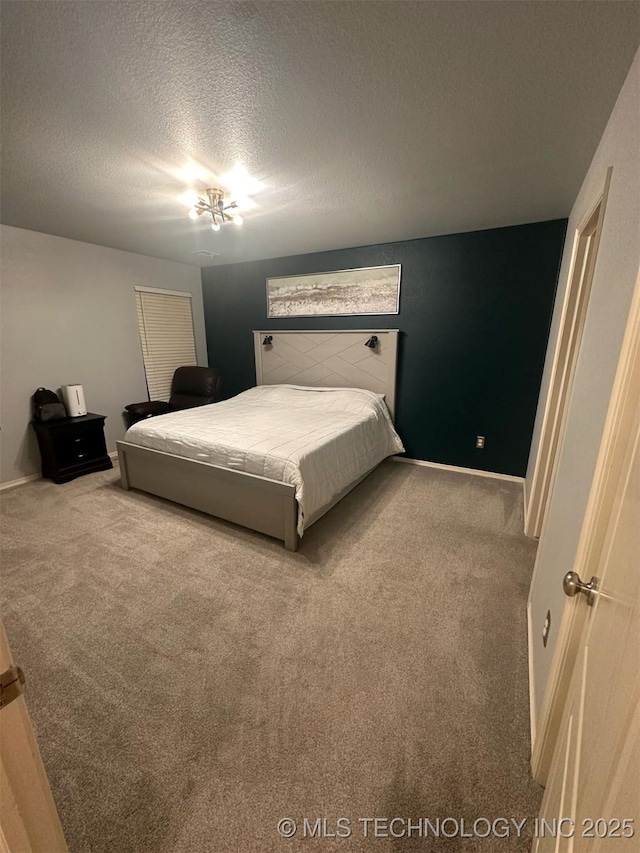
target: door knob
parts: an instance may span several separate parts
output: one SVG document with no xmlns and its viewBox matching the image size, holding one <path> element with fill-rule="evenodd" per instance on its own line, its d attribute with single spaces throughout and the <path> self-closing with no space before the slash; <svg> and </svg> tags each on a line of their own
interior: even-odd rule
<svg viewBox="0 0 640 853">
<path fill-rule="evenodd" d="M 590 582 L 585 584 L 577 573 L 573 571 L 569 571 L 565 576 L 563 580 L 563 588 L 566 595 L 572 598 L 580 592 L 586 596 L 588 605 L 591 606 L 594 604 L 598 588 L 598 580 L 595 576 L 591 578 Z"/>
</svg>

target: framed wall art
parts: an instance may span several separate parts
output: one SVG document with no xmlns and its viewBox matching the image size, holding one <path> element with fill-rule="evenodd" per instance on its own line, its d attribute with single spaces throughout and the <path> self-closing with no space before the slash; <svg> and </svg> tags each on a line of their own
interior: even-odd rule
<svg viewBox="0 0 640 853">
<path fill-rule="evenodd" d="M 401 272 L 401 264 L 390 265 L 272 278 L 267 278 L 267 318 L 395 314 L 399 313 L 399 296 Z"/>
</svg>

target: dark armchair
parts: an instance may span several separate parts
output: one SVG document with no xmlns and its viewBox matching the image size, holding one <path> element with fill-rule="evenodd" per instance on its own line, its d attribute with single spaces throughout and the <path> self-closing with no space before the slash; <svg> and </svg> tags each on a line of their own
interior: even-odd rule
<svg viewBox="0 0 640 853">
<path fill-rule="evenodd" d="M 176 369 L 172 382 L 170 401 L 146 401 L 125 406 L 125 420 L 128 427 L 141 420 L 158 415 L 217 402 L 221 399 L 221 376 L 218 370 L 212 367 L 184 366 Z"/>
</svg>

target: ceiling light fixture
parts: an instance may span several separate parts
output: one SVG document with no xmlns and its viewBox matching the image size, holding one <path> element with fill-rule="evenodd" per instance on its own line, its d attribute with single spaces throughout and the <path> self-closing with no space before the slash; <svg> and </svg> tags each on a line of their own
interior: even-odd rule
<svg viewBox="0 0 640 853">
<path fill-rule="evenodd" d="M 219 232 L 221 225 L 231 222 L 239 226 L 244 222 L 242 216 L 236 212 L 238 205 L 235 200 L 225 205 L 225 192 L 219 188 L 208 188 L 201 191 L 202 195 L 197 194 L 197 199 L 188 215 L 194 221 L 203 214 L 210 214 L 212 221 L 211 228 Z"/>
</svg>

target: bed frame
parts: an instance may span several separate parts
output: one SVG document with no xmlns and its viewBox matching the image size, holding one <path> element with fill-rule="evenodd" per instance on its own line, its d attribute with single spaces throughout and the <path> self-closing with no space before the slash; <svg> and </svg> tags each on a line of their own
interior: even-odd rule
<svg viewBox="0 0 640 853">
<path fill-rule="evenodd" d="M 294 552 L 298 545 L 297 522 L 298 508 L 293 485 L 140 446 L 124 441 L 117 441 L 122 488 L 141 490 L 282 540 L 286 549 Z M 384 394 L 392 417 L 395 409 L 395 384 L 398 330 L 351 330 L 347 331 L 254 331 L 257 385 L 291 384 L 321 387 L 358 387 Z M 321 517 L 368 475 L 369 470 L 304 523 L 306 529 Z M 373 334 L 379 339 L 374 349 L 364 345 Z"/>
</svg>

